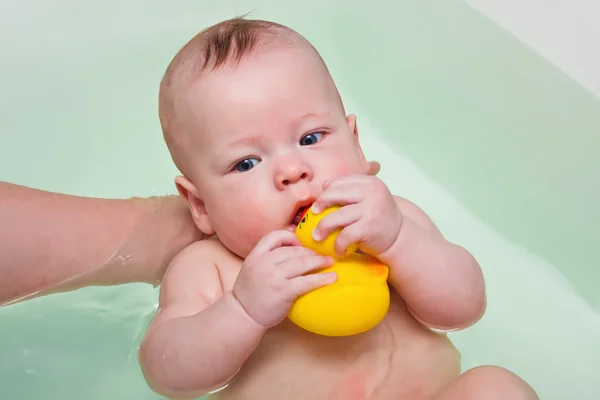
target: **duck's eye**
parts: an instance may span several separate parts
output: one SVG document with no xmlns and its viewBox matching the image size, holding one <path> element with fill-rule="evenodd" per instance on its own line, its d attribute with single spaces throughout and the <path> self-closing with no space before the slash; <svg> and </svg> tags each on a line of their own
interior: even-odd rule
<svg viewBox="0 0 600 400">
<path fill-rule="evenodd" d="M 239 172 L 243 172 L 247 171 L 251 169 L 259 163 L 259 160 L 256 158 L 247 158 L 237 163 L 234 168 Z"/>
<path fill-rule="evenodd" d="M 314 144 L 321 140 L 324 134 L 321 132 L 314 132 L 306 135 L 301 138 L 300 143 L 303 146 L 313 145 Z"/>
</svg>

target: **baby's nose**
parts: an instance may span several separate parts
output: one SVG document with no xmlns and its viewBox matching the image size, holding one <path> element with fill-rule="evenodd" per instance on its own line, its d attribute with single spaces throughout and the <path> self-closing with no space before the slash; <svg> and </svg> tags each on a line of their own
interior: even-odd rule
<svg viewBox="0 0 600 400">
<path fill-rule="evenodd" d="M 308 181 L 312 180 L 313 176 L 311 169 L 307 165 L 303 163 L 288 163 L 283 166 L 276 176 L 275 184 L 279 190 L 283 190 L 289 186 L 303 181 Z"/>
</svg>

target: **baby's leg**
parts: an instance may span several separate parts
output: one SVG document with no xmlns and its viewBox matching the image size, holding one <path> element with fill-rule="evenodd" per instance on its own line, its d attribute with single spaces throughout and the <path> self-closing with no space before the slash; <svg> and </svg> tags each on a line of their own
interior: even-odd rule
<svg viewBox="0 0 600 400">
<path fill-rule="evenodd" d="M 467 371 L 458 377 L 437 396 L 434 400 L 539 400 L 539 398 L 533 389 L 524 381 L 513 373 L 499 367 L 489 366 L 477 367 Z"/>
</svg>

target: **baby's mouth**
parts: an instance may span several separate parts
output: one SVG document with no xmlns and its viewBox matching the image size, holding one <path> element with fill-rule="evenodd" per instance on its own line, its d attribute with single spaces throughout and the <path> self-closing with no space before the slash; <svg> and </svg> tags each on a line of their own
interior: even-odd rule
<svg viewBox="0 0 600 400">
<path fill-rule="evenodd" d="M 292 221 L 292 225 L 295 227 L 299 224 L 306 211 L 309 209 L 310 205 L 306 205 L 299 208 Z"/>
</svg>

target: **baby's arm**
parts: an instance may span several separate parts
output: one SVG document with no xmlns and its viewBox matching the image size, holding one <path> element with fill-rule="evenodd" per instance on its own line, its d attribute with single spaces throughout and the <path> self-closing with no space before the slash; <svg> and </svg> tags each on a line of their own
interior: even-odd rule
<svg viewBox="0 0 600 400">
<path fill-rule="evenodd" d="M 222 279 L 223 274 L 232 274 L 232 263 L 236 262 L 231 255 L 227 254 L 217 240 L 206 240 L 194 244 L 182 251 L 173 261 L 167 270 L 161 287 L 159 309 L 146 334 L 140 349 L 140 363 L 148 384 L 155 391 L 168 397 L 181 398 L 196 398 L 225 385 L 237 372 L 245 361 L 258 345 L 265 332 L 245 311 L 225 283 L 234 279 Z"/>
<path fill-rule="evenodd" d="M 390 268 L 390 281 L 401 294 L 413 316 L 426 326 L 443 330 L 453 330 L 465 328 L 480 319 L 484 312 L 486 303 L 484 280 L 478 263 L 467 250 L 446 240 L 428 216 L 417 206 L 408 200 L 395 196 L 396 201 L 403 215 L 402 226 L 397 240 L 388 251 L 381 255 L 381 259 L 396 267 Z"/>
<path fill-rule="evenodd" d="M 335 242 L 336 253 L 343 254 L 351 243 L 358 243 L 360 250 L 377 257 L 390 267 L 389 280 L 403 298 L 412 315 L 426 326 L 443 330 L 454 330 L 464 328 L 477 321 L 483 314 L 485 307 L 485 290 L 482 272 L 476 260 L 467 250 L 444 239 L 429 217 L 417 206 L 405 199 L 392 195 L 386 185 L 379 179 L 365 175 L 358 174 L 345 176 L 323 184 L 323 191 L 314 202 L 311 209 L 318 214 L 331 204 L 344 206 L 322 218 L 313 232 L 315 240 L 321 240 L 336 229 L 342 228 Z"/>
</svg>

